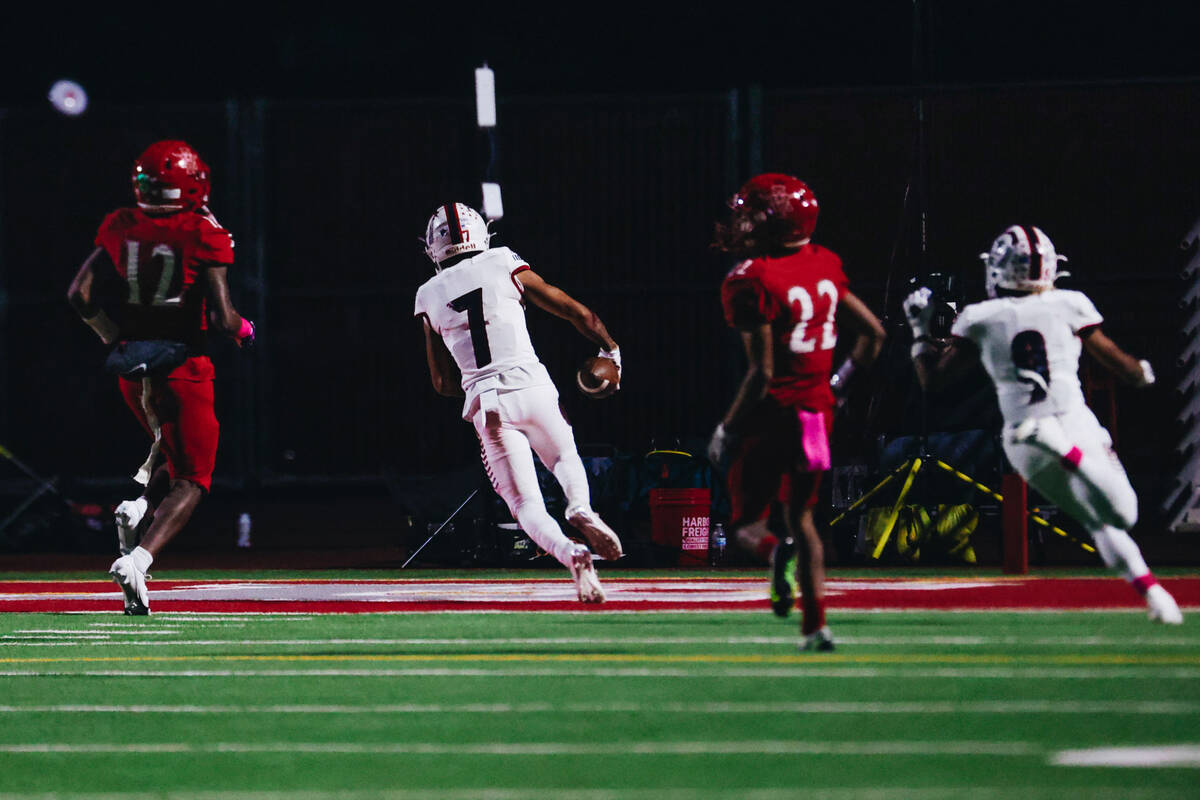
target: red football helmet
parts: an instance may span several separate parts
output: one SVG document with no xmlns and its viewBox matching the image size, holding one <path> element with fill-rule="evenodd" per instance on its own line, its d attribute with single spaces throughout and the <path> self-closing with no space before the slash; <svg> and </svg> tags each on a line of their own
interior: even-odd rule
<svg viewBox="0 0 1200 800">
<path fill-rule="evenodd" d="M 195 209 L 203 206 L 207 203 L 210 190 L 209 168 L 194 149 L 185 142 L 176 140 L 163 140 L 154 143 L 147 148 L 136 161 L 132 175 L 133 188 L 139 207 L 149 211 L 170 212 Z"/>
<path fill-rule="evenodd" d="M 739 252 L 762 252 L 786 245 L 795 244 L 811 237 L 817 221 L 818 203 L 811 189 L 802 181 L 792 176 L 778 173 L 765 173 L 752 178 L 743 185 L 730 201 L 732 213 L 728 224 L 718 226 L 717 243 L 723 250 Z"/>
</svg>

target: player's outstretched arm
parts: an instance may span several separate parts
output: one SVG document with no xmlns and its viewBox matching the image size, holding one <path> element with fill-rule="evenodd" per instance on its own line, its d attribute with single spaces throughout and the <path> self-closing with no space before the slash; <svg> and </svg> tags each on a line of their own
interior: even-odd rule
<svg viewBox="0 0 1200 800">
<path fill-rule="evenodd" d="M 98 247 L 84 261 L 68 289 L 67 297 L 68 301 L 80 316 L 97 334 L 105 344 L 112 344 L 119 336 L 119 329 L 116 323 L 111 319 L 100 305 L 95 289 L 97 280 L 95 267 L 101 259 L 108 259 L 104 249 Z"/>
<path fill-rule="evenodd" d="M 227 267 L 210 265 L 205 271 L 208 293 L 208 318 L 211 328 L 233 340 L 240 346 L 253 342 L 255 334 L 254 324 L 240 315 L 233 306 L 227 281 Z"/>
<path fill-rule="evenodd" d="M 830 384 L 836 398 L 844 398 L 850 378 L 858 369 L 868 367 L 874 363 L 882 349 L 886 336 L 886 332 L 882 324 L 872 311 L 852 292 L 847 291 L 840 297 L 837 311 L 839 322 L 855 332 L 855 339 L 848 357 L 831 377 Z"/>
<path fill-rule="evenodd" d="M 878 318 L 861 299 L 847 290 L 839 299 L 838 313 L 855 333 L 856 337 L 849 356 L 856 366 L 863 367 L 871 366 L 878 357 L 886 339 L 886 331 Z"/>
<path fill-rule="evenodd" d="M 441 336 L 433 330 L 427 318 L 423 317 L 426 356 L 432 384 L 438 394 L 450 397 L 461 397 L 465 394 L 461 386 L 461 374 Z"/>
<path fill-rule="evenodd" d="M 1084 347 L 1090 355 L 1125 382 L 1135 386 L 1147 386 L 1155 382 L 1154 374 L 1148 361 L 1136 359 L 1121 348 L 1097 327 L 1092 327 L 1081 332 Z"/>
<path fill-rule="evenodd" d="M 583 336 L 607 351 L 616 351 L 617 345 L 598 316 L 587 307 L 559 288 L 550 284 L 531 270 L 525 270 L 514 276 L 522 285 L 525 296 L 540 308 L 558 317 L 569 321 Z"/>
<path fill-rule="evenodd" d="M 947 341 L 934 338 L 929 334 L 933 310 L 931 303 L 932 291 L 925 287 L 920 287 L 909 295 L 903 302 L 903 308 L 913 333 L 911 355 L 918 380 L 922 388 L 929 391 L 938 391 L 952 383 L 979 360 L 979 350 L 971 340 L 955 337 Z"/>
</svg>

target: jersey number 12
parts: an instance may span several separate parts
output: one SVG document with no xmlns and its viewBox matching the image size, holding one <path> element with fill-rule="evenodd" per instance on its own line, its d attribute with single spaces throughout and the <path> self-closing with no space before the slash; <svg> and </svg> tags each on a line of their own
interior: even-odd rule
<svg viewBox="0 0 1200 800">
<path fill-rule="evenodd" d="M 127 240 L 125 249 L 126 277 L 129 287 L 129 303 L 156 305 L 178 304 L 181 300 L 181 294 L 171 297 L 167 297 L 175 277 L 177 260 L 176 252 L 169 245 L 160 243 L 153 246 L 148 255 L 142 252 L 142 243 L 136 240 Z M 145 298 L 141 283 L 142 277 L 152 277 L 157 270 L 158 279 L 149 298 Z"/>
</svg>

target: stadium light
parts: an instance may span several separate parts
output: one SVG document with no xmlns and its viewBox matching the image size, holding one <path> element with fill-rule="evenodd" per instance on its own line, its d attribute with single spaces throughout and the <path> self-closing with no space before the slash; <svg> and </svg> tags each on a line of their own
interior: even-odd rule
<svg viewBox="0 0 1200 800">
<path fill-rule="evenodd" d="M 499 219 L 504 215 L 500 184 L 496 181 L 494 173 L 497 156 L 497 147 L 495 137 L 496 120 L 495 81 L 494 72 L 485 64 L 475 70 L 476 105 L 478 126 L 487 138 L 488 160 L 484 170 L 482 186 L 482 212 L 489 221 Z"/>
<path fill-rule="evenodd" d="M 62 114 L 69 116 L 77 116 L 83 113 L 88 105 L 88 98 L 86 92 L 81 85 L 74 81 L 66 79 L 62 79 L 55 82 L 49 90 L 48 98 L 53 107 Z"/>
</svg>

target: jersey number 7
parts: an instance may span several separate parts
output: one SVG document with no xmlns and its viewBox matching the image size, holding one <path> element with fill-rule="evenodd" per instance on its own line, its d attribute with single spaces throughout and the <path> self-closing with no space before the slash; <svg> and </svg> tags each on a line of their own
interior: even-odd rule
<svg viewBox="0 0 1200 800">
<path fill-rule="evenodd" d="M 477 369 L 485 366 L 491 362 L 492 357 L 487 336 L 483 305 L 483 288 L 477 288 L 456 298 L 448 305 L 454 311 L 468 313 L 468 322 Z"/>
</svg>

